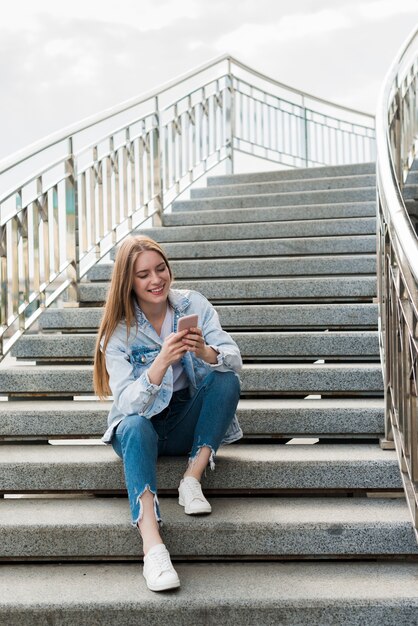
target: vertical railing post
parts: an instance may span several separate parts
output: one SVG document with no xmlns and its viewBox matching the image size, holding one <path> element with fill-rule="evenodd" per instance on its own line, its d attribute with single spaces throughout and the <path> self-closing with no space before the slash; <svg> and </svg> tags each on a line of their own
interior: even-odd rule
<svg viewBox="0 0 418 626">
<path fill-rule="evenodd" d="M 7 236 L 6 225 L 2 225 L 0 228 L 0 355 L 3 355 L 3 335 L 7 328 L 8 293 L 7 249 Z"/>
<path fill-rule="evenodd" d="M 162 217 L 164 209 L 163 175 L 162 166 L 163 161 L 162 148 L 162 143 L 160 139 L 161 127 L 161 123 L 159 107 L 159 99 L 157 95 L 154 100 L 155 114 L 156 121 L 155 128 L 152 129 L 152 144 L 153 174 L 153 193 L 156 212 L 153 213 L 152 222 L 153 227 L 157 227 L 162 225 Z"/>
<path fill-rule="evenodd" d="M 229 58 L 228 60 L 227 87 L 226 92 L 225 123 L 226 126 L 225 131 L 225 138 L 227 155 L 226 164 L 226 174 L 234 174 L 234 148 L 235 126 L 235 99 L 231 61 Z"/>
<path fill-rule="evenodd" d="M 395 134 L 395 164 L 397 180 L 402 192 L 403 184 L 403 169 L 402 146 L 402 128 L 403 120 L 401 87 L 400 86 L 397 77 L 397 88 L 395 97 L 397 110 L 396 114 L 394 134 Z"/>
<path fill-rule="evenodd" d="M 78 306 L 78 287 L 80 275 L 79 258 L 80 247 L 79 242 L 78 213 L 77 182 L 75 160 L 73 149 L 73 140 L 70 136 L 68 139 L 68 155 L 65 162 L 65 172 L 66 176 L 65 181 L 65 225 L 66 249 L 68 265 L 67 276 L 71 283 L 68 290 L 67 299 L 68 306 Z M 55 242 L 55 245 L 59 244 L 59 242 Z"/>
<path fill-rule="evenodd" d="M 303 150 L 305 166 L 308 167 L 309 165 L 309 155 L 308 132 L 308 128 L 307 111 L 305 103 L 305 99 L 303 95 L 302 98 L 303 120 L 303 143 L 304 141 Z"/>
</svg>

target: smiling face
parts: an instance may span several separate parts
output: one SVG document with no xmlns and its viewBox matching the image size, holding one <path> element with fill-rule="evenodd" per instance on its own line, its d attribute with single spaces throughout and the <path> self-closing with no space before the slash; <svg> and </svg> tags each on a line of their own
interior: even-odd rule
<svg viewBox="0 0 418 626">
<path fill-rule="evenodd" d="M 152 250 L 145 250 L 139 254 L 135 262 L 133 270 L 133 289 L 140 307 L 144 312 L 151 311 L 155 307 L 156 311 L 167 299 L 171 281 L 170 273 L 167 265 L 163 258 L 159 253 Z"/>
</svg>

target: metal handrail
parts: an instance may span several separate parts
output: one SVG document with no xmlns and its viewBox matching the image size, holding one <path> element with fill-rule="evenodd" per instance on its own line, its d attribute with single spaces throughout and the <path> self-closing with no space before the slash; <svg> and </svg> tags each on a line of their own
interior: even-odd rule
<svg viewBox="0 0 418 626">
<path fill-rule="evenodd" d="M 291 167 L 373 161 L 375 152 L 373 119 L 370 115 L 332 103 L 287 86 L 252 69 L 228 55 L 223 55 L 138 98 L 134 98 L 70 126 L 0 161 L 0 359 L 43 310 L 68 288 L 68 300 L 76 306 L 78 283 L 87 271 L 128 233 L 146 223 L 161 224 L 164 212 L 179 195 L 201 176 L 220 163 L 225 163 L 227 174 L 234 170 L 234 153 L 244 153 Z"/>
<path fill-rule="evenodd" d="M 38 153 L 64 140 L 101 122 L 146 102 L 180 85 L 184 82 L 224 62 L 228 62 L 273 85 L 284 89 L 291 93 L 314 102 L 327 105 L 335 109 L 361 116 L 369 120 L 370 125 L 374 126 L 374 116 L 363 111 L 343 106 L 289 86 L 282 83 L 244 64 L 228 54 L 224 54 L 179 76 L 148 92 L 138 97 L 135 97 L 83 119 L 41 139 L 34 143 L 29 145 L 6 158 L 0 160 L 0 175 L 9 169 Z"/>
<path fill-rule="evenodd" d="M 418 29 L 415 29 L 394 60 L 388 72 L 379 99 L 376 121 L 378 225 L 378 284 L 380 348 L 384 379 L 385 397 L 385 444 L 392 442 L 396 449 L 407 500 L 418 540 L 418 302 L 418 237 L 408 213 L 402 193 L 409 170 L 417 155 L 418 133 Z"/>
</svg>

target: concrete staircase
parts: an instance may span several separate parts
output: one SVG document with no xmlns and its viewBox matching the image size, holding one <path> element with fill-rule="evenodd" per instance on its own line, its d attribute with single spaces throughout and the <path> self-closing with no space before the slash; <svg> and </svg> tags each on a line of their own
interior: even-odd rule
<svg viewBox="0 0 418 626">
<path fill-rule="evenodd" d="M 177 287 L 198 288 L 216 305 L 223 325 L 239 343 L 244 359 L 239 417 L 246 439 L 219 451 L 216 472 L 208 472 L 204 484 L 214 509 L 211 516 L 195 519 L 185 516 L 174 498 L 185 458 L 159 459 L 159 489 L 165 539 L 182 580 L 179 592 L 158 594 L 147 591 L 141 573 L 140 538 L 131 526 L 120 460 L 109 447 L 96 444 L 105 427 L 108 404 L 92 400 L 92 351 L 112 264 L 98 264 L 80 286 L 80 308 L 47 309 L 40 320 L 41 333 L 24 335 L 0 369 L 0 393 L 10 401 L 0 403 L 0 487 L 1 557 L 5 562 L 0 570 L 0 624 L 154 624 L 258 624 L 418 624 L 418 550 L 403 494 L 395 452 L 378 446 L 383 433 L 382 381 L 377 333 L 374 164 L 210 177 L 207 188 L 192 191 L 190 200 L 175 203 L 173 212 L 165 217 L 163 227 L 144 231 L 163 244 L 173 264 Z"/>
</svg>

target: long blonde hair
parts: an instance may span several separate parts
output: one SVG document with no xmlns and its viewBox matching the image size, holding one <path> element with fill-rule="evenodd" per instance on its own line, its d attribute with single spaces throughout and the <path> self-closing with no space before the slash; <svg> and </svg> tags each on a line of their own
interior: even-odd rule
<svg viewBox="0 0 418 626">
<path fill-rule="evenodd" d="M 133 323 L 137 323 L 135 312 L 135 295 L 132 288 L 134 266 L 138 256 L 144 251 L 155 251 L 161 256 L 167 265 L 171 279 L 173 278 L 172 271 L 165 253 L 158 243 L 149 237 L 138 235 L 140 236 L 130 236 L 125 239 L 118 249 L 114 265 L 112 277 L 102 319 L 97 338 L 94 357 L 93 380 L 94 392 L 102 401 L 112 393 L 109 384 L 109 377 L 105 362 L 105 352 L 109 341 L 119 322 L 124 319 L 126 324 L 128 338 Z M 104 342 L 101 348 L 101 341 L 104 336 Z"/>
</svg>

